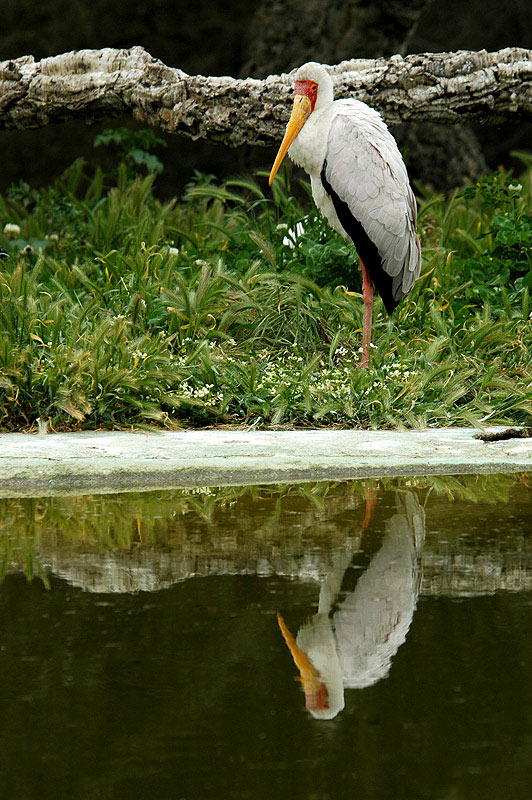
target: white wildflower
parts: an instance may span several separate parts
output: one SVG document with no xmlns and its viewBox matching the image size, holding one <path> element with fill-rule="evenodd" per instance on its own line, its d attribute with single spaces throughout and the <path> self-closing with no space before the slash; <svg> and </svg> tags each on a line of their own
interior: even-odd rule
<svg viewBox="0 0 532 800">
<path fill-rule="evenodd" d="M 295 243 L 299 237 L 303 235 L 305 231 L 305 229 L 302 222 L 297 222 L 295 228 L 288 229 L 288 236 L 284 237 L 282 243 L 283 245 L 291 248 L 295 248 Z"/>
<path fill-rule="evenodd" d="M 21 232 L 20 225 L 13 223 L 7 223 L 4 227 L 3 232 L 7 238 L 11 239 L 15 239 L 19 238 Z"/>
</svg>

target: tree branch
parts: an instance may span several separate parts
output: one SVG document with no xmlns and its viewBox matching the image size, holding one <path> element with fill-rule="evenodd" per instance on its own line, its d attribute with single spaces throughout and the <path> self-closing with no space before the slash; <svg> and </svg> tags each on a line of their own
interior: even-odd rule
<svg viewBox="0 0 532 800">
<path fill-rule="evenodd" d="M 138 120 L 172 133 L 184 134 L 194 139 L 204 138 L 234 146 L 245 144 L 270 145 L 277 143 L 288 117 L 292 83 L 290 75 L 273 75 L 263 80 L 192 76 L 163 64 L 138 46 L 128 50 L 82 50 L 36 61 L 30 56 L 0 63 L 0 129 L 35 128 L 76 117 L 90 121 L 130 113 Z M 410 120 L 450 123 L 468 120 L 496 123 L 509 118 L 532 119 L 532 51 L 519 48 L 507 48 L 494 53 L 483 51 L 394 56 L 389 59 L 345 61 L 331 68 L 338 97 L 353 96 L 377 108 L 390 125 Z"/>
</svg>

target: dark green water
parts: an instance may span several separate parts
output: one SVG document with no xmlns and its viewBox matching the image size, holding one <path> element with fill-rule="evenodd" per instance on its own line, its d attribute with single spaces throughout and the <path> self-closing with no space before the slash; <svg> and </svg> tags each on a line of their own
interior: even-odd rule
<svg viewBox="0 0 532 800">
<path fill-rule="evenodd" d="M 0 797 L 4 800 L 75 798 L 122 799 L 263 798 L 393 800 L 499 800 L 531 800 L 532 788 L 532 492 L 522 477 L 497 477 L 379 482 L 302 487 L 233 489 L 74 498 L 0 500 L 0 752 Z M 306 710 L 297 669 L 276 621 L 279 612 L 329 689 L 325 720 Z"/>
</svg>

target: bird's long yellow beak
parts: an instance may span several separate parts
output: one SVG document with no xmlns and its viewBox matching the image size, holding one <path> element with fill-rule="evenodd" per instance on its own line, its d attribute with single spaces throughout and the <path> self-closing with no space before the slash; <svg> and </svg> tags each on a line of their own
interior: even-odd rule
<svg viewBox="0 0 532 800">
<path fill-rule="evenodd" d="M 297 136 L 312 111 L 312 105 L 310 99 L 305 95 L 297 94 L 294 99 L 293 107 L 289 121 L 286 128 L 285 134 L 273 165 L 269 178 L 269 185 L 271 185 L 276 174 L 290 146 Z"/>
<path fill-rule="evenodd" d="M 291 653 L 295 663 L 300 673 L 302 687 L 305 693 L 306 706 L 308 709 L 315 708 L 319 708 L 324 709 L 329 707 L 329 703 L 327 687 L 321 678 L 320 674 L 311 662 L 305 652 L 298 647 L 294 638 L 287 627 L 281 615 L 278 613 L 277 618 L 283 637 Z"/>
</svg>

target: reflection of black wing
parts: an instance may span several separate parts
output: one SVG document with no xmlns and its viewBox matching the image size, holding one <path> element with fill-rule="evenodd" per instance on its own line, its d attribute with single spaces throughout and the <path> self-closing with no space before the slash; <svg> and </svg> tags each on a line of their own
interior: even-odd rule
<svg viewBox="0 0 532 800">
<path fill-rule="evenodd" d="M 386 524 L 382 545 L 365 570 L 361 572 L 359 558 L 355 557 L 345 573 L 345 584 L 332 612 L 332 622 L 335 632 L 339 665 L 342 672 L 344 685 L 351 688 L 370 686 L 387 674 L 393 657 L 405 639 L 415 610 L 419 588 L 418 552 L 422 541 L 424 526 L 424 511 L 413 494 L 407 494 L 398 502 L 398 511 Z M 356 575 L 357 579 L 354 589 L 348 590 Z"/>
</svg>

